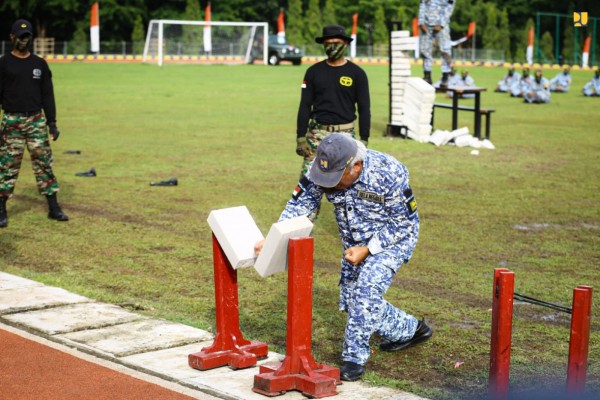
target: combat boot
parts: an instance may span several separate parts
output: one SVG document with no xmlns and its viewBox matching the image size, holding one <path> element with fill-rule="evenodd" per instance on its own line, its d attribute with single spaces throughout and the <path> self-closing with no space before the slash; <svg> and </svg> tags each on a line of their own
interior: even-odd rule
<svg viewBox="0 0 600 400">
<path fill-rule="evenodd" d="M 424 78 L 423 78 L 427 83 L 432 84 L 431 75 L 431 71 L 424 71 Z"/>
<path fill-rule="evenodd" d="M 443 72 L 440 84 L 440 88 L 441 87 L 445 88 L 448 87 L 448 83 L 449 73 L 447 72 Z"/>
<path fill-rule="evenodd" d="M 51 194 L 46 196 L 48 203 L 49 210 L 48 217 L 49 219 L 53 219 L 57 221 L 67 221 L 69 220 L 68 216 L 64 213 L 59 205 L 57 200 L 56 193 Z"/>
<path fill-rule="evenodd" d="M 7 216 L 6 205 L 7 197 L 1 196 L 0 197 L 0 228 L 4 228 L 7 227 L 8 221 Z"/>
</svg>

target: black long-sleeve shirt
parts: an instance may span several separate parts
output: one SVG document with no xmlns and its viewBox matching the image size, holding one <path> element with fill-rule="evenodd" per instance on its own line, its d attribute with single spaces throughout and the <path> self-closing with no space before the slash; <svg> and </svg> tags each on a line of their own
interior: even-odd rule
<svg viewBox="0 0 600 400">
<path fill-rule="evenodd" d="M 307 69 L 302 86 L 302 91 L 297 120 L 297 137 L 305 136 L 308 128 L 309 119 L 315 119 L 319 124 L 330 125 L 336 125 L 349 123 L 355 121 L 357 110 L 359 118 L 359 133 L 361 139 L 368 140 L 370 133 L 371 116 L 370 109 L 370 100 L 368 80 L 366 73 L 357 65 L 349 61 L 341 66 L 329 66 L 325 60 L 315 64 Z"/>
<path fill-rule="evenodd" d="M 44 110 L 47 122 L 56 122 L 56 109 L 51 72 L 46 61 L 35 54 L 31 54 L 25 58 L 20 58 L 8 53 L 0 59 L 0 102 L 2 109 L 8 112 L 28 112 Z"/>
</svg>

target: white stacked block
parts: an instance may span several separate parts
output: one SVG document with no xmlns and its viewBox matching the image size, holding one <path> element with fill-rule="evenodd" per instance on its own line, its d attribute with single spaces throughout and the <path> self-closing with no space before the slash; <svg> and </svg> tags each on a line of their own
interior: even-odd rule
<svg viewBox="0 0 600 400">
<path fill-rule="evenodd" d="M 391 125 L 405 125 L 405 115 L 406 111 L 404 103 L 407 82 L 411 75 L 410 57 L 409 53 L 415 50 L 415 38 L 411 37 L 409 31 L 406 30 L 402 31 L 394 31 L 390 33 L 390 46 L 391 50 L 390 59 L 390 96 L 391 100 L 390 121 Z"/>
<path fill-rule="evenodd" d="M 253 266 L 255 258 L 254 248 L 254 244 L 264 238 L 254 221 L 248 210 L 245 206 L 241 206 L 211 211 L 207 220 L 212 231 L 224 252 L 233 269 Z"/>
<path fill-rule="evenodd" d="M 309 236 L 313 226 L 312 222 L 305 216 L 301 216 L 273 224 L 268 234 L 261 252 L 256 260 L 255 269 L 262 278 L 287 269 L 288 253 L 288 243 L 290 239 L 300 237 L 305 237 Z"/>
<path fill-rule="evenodd" d="M 435 100 L 435 88 L 420 78 L 412 77 L 407 79 L 407 83 L 405 88 L 404 101 L 404 118 L 405 124 L 409 130 L 408 135 L 411 138 L 420 142 L 428 142 L 432 130 L 431 121 L 431 117 L 433 109 L 433 104 Z"/>
</svg>

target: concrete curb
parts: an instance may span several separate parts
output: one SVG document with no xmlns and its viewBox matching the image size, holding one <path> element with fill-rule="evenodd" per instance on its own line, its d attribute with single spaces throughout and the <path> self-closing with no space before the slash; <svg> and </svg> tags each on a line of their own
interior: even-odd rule
<svg viewBox="0 0 600 400">
<path fill-rule="evenodd" d="M 258 367 L 235 370 L 225 367 L 204 371 L 198 371 L 188 366 L 188 355 L 212 344 L 213 336 L 210 332 L 158 318 L 150 318 L 114 305 L 99 303 L 91 299 L 60 289 L 9 274 L 0 271 L 0 323 L 34 336 L 92 355 L 116 365 L 116 369 L 126 367 L 164 381 L 164 385 L 174 385 L 189 395 L 195 391 L 201 399 L 208 395 L 227 400 L 264 400 L 268 397 L 252 392 L 254 375 L 258 374 Z M 369 386 L 361 382 L 345 382 L 337 387 L 338 398 L 353 400 L 423 400 L 423 398 L 408 393 L 385 388 Z M 305 399 L 301 392 L 291 391 L 277 397 L 284 400 Z M 284 355 L 270 352 L 267 359 L 259 361 L 259 365 L 283 360 Z"/>
</svg>

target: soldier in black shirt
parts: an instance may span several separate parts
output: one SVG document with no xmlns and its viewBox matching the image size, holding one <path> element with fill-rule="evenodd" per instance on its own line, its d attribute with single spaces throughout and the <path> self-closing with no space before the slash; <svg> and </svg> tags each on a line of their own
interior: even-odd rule
<svg viewBox="0 0 600 400">
<path fill-rule="evenodd" d="M 359 128 L 360 140 L 367 146 L 370 133 L 370 126 L 371 120 L 369 86 L 367 76 L 364 70 L 344 57 L 344 53 L 352 38 L 346 35 L 345 30 L 342 26 L 329 25 L 324 27 L 322 37 L 316 38 L 316 43 L 323 44 L 327 59 L 315 64 L 307 69 L 302 86 L 302 94 L 297 119 L 297 144 L 296 153 L 304 158 L 302 168 L 301 176 L 307 172 L 316 154 L 316 149 L 323 138 L 334 132 L 343 132 L 355 137 L 355 123 L 357 110 L 359 115 Z"/>
<path fill-rule="evenodd" d="M 6 201 L 12 194 L 17 180 L 26 145 L 29 152 L 39 192 L 47 198 L 49 209 L 48 218 L 59 221 L 67 221 L 68 217 L 61 209 L 57 201 L 56 194 L 60 188 L 52 170 L 53 156 L 50 147 L 48 130 L 54 141 L 58 139 L 60 133 L 56 125 L 56 111 L 51 72 L 45 60 L 31 53 L 29 48 L 33 38 L 31 23 L 21 18 L 13 24 L 10 36 L 13 47 L 12 51 L 0 59 L 0 102 L 3 111 L 0 129 L 0 228 L 6 227 L 8 222 L 6 208 Z"/>
</svg>

